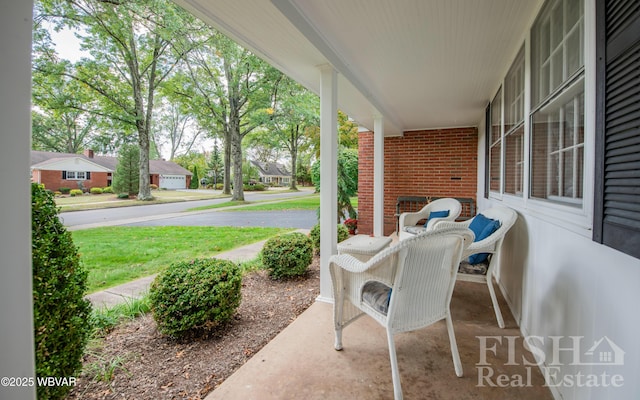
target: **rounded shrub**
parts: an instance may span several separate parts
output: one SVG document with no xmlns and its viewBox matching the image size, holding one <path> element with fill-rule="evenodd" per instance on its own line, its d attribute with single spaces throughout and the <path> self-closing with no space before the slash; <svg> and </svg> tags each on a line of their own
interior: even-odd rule
<svg viewBox="0 0 640 400">
<path fill-rule="evenodd" d="M 90 193 L 93 194 L 103 194 L 104 192 L 102 188 L 97 187 L 93 187 L 90 189 Z"/>
<path fill-rule="evenodd" d="M 212 258 L 210 259 L 198 259 L 173 263 L 155 278 L 150 287 L 149 297 L 152 313 L 160 331 L 164 334 L 174 338 L 180 338 L 188 335 L 200 335 L 209 333 L 232 318 L 241 300 L 241 288 L 242 276 L 239 267 L 231 261 Z"/>
<path fill-rule="evenodd" d="M 74 197 L 75 196 L 81 196 L 83 195 L 83 191 L 80 189 L 73 189 L 71 190 L 70 191 L 70 196 Z"/>
<path fill-rule="evenodd" d="M 312 241 L 314 249 L 316 254 L 320 254 L 320 224 L 315 224 L 312 228 L 310 232 L 310 237 Z M 342 224 L 337 224 L 337 241 L 338 243 L 348 239 L 349 235 L 348 229 Z"/>
<path fill-rule="evenodd" d="M 74 244 L 71 235 L 58 218 L 58 211 L 52 194 L 45 190 L 43 186 L 33 183 L 32 188 L 32 252 L 34 328 L 36 371 L 37 377 L 66 377 L 75 376 L 81 368 L 84 349 L 91 331 L 90 319 L 91 305 L 84 297 L 87 285 L 87 272 L 82 266 L 77 248 Z M 37 386 L 37 399 L 63 399 L 71 386 Z"/>
<path fill-rule="evenodd" d="M 307 272 L 307 268 L 311 264 L 313 256 L 313 246 L 310 238 L 301 233 L 296 232 L 289 234 L 276 236 L 267 240 L 262 250 L 262 260 L 271 277 L 275 279 L 280 279 L 303 275 Z"/>
<path fill-rule="evenodd" d="M 127 193 L 119 193 L 117 196 L 118 199 L 127 199 L 129 198 L 129 194 Z"/>
<path fill-rule="evenodd" d="M 114 192 L 113 188 L 110 186 L 103 188 L 103 193 L 106 193 L 113 194 Z"/>
</svg>

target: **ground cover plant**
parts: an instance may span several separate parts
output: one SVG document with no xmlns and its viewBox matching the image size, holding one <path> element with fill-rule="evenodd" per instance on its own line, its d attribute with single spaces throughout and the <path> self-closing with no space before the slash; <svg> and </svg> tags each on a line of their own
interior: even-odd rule
<svg viewBox="0 0 640 400">
<path fill-rule="evenodd" d="M 166 226 L 168 227 L 107 227 L 73 231 L 73 239 L 79 249 L 82 261 L 88 272 L 88 293 L 93 292 L 124 283 L 138 278 L 155 274 L 175 262 L 196 257 L 213 257 L 219 253 L 240 246 L 267 239 L 272 236 L 290 231 L 291 229 L 263 227 L 209 227 L 205 226 L 187 227 Z"/>
</svg>

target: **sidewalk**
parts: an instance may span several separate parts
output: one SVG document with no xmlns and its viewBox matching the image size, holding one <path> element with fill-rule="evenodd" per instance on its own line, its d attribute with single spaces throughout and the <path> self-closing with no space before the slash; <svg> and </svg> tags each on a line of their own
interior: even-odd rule
<svg viewBox="0 0 640 400">
<path fill-rule="evenodd" d="M 106 307 L 107 308 L 134 299 L 141 297 L 148 289 L 156 275 L 145 277 L 114 287 L 85 296 L 92 304 L 96 308 Z M 236 248 L 216 255 L 215 258 L 224 259 L 236 262 L 246 261 L 255 258 L 261 250 L 266 240 Z M 308 229 L 299 229 L 294 232 L 300 232 L 306 234 L 310 233 Z"/>
</svg>

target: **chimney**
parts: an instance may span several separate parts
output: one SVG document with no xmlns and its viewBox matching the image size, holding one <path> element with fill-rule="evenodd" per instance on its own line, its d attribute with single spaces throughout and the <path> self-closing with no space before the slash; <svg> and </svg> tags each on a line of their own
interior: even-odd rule
<svg viewBox="0 0 640 400">
<path fill-rule="evenodd" d="M 91 149 L 85 149 L 83 153 L 85 156 L 89 158 L 93 158 L 94 156 L 94 151 Z"/>
</svg>

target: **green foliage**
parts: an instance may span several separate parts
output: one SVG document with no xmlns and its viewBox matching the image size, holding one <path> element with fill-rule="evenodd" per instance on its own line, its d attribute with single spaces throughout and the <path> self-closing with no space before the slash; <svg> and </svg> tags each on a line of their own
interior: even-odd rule
<svg viewBox="0 0 640 400">
<path fill-rule="evenodd" d="M 70 188 L 66 187 L 60 187 L 59 190 L 62 194 L 69 194 L 71 190 Z"/>
<path fill-rule="evenodd" d="M 312 228 L 310 232 L 310 237 L 316 254 L 320 255 L 320 224 L 315 224 Z M 348 229 L 342 224 L 337 224 L 337 241 L 338 243 L 348 239 L 349 235 Z"/>
<path fill-rule="evenodd" d="M 289 234 L 276 236 L 268 239 L 263 248 L 261 254 L 262 260 L 271 277 L 275 279 L 280 279 L 304 275 L 312 261 L 313 255 L 313 245 L 310 238 L 303 234 L 298 232 Z"/>
<path fill-rule="evenodd" d="M 197 165 L 194 165 L 192 170 L 193 174 L 190 183 L 189 188 L 192 189 L 197 189 L 199 188 L 200 178 L 198 174 L 198 169 Z"/>
<path fill-rule="evenodd" d="M 112 187 L 110 186 L 103 188 L 103 193 L 107 193 L 110 194 L 114 193 L 114 191 Z"/>
<path fill-rule="evenodd" d="M 128 195 L 133 196 L 138 194 L 139 186 L 139 173 L 140 151 L 138 146 L 134 144 L 126 144 L 121 146 L 118 153 L 118 160 L 112 186 L 114 191 L 120 193 L 128 193 Z"/>
<path fill-rule="evenodd" d="M 118 325 L 122 320 L 130 320 L 150 312 L 150 303 L 148 295 L 138 299 L 131 299 L 124 302 L 108 308 L 106 307 L 97 309 L 93 309 L 90 318 L 92 327 L 96 336 L 100 337 L 105 335 Z"/>
<path fill-rule="evenodd" d="M 44 189 L 42 185 L 32 184 L 32 255 L 36 374 L 41 377 L 67 377 L 74 376 L 81 366 L 83 353 L 91 330 L 89 319 L 92 305 L 83 298 L 86 290 L 87 273 L 80 263 L 80 257 L 71 235 L 58 219 L 58 212 L 52 194 Z M 39 386 L 37 390 L 39 399 L 63 399 L 70 388 L 70 386 Z"/>
<path fill-rule="evenodd" d="M 338 154 L 337 179 L 338 188 L 337 192 L 338 196 L 338 213 L 340 219 L 345 219 L 349 217 L 356 218 L 357 214 L 351 203 L 350 198 L 356 196 L 358 189 L 358 151 L 354 149 L 340 148 Z M 311 170 L 312 180 L 317 192 L 320 192 L 320 159 L 312 165 Z"/>
<path fill-rule="evenodd" d="M 166 270 L 158 275 L 151 285 L 149 294 L 153 315 L 161 332 L 171 337 L 180 338 L 190 334 L 197 334 L 209 333 L 231 319 L 240 303 L 241 299 L 241 284 L 242 278 L 239 266 L 229 261 L 212 258 L 178 262 L 173 264 Z"/>
<path fill-rule="evenodd" d="M 129 198 L 129 194 L 127 193 L 119 193 L 117 196 L 118 199 L 127 199 Z"/>
<path fill-rule="evenodd" d="M 247 184 L 244 185 L 244 190 L 247 191 L 262 191 L 266 190 L 266 188 L 264 184 L 259 183 L 251 185 Z"/>
<path fill-rule="evenodd" d="M 94 187 L 90 189 L 90 193 L 93 194 L 103 194 L 104 192 L 102 188 L 96 187 Z"/>
<path fill-rule="evenodd" d="M 71 197 L 79 196 L 83 195 L 83 191 L 80 189 L 72 189 L 69 194 L 70 194 Z"/>
<path fill-rule="evenodd" d="M 206 174 L 208 180 L 208 184 L 211 184 L 215 186 L 222 183 L 223 178 L 224 166 L 218 146 L 217 141 L 214 144 L 210 159 L 207 164 Z"/>
</svg>

